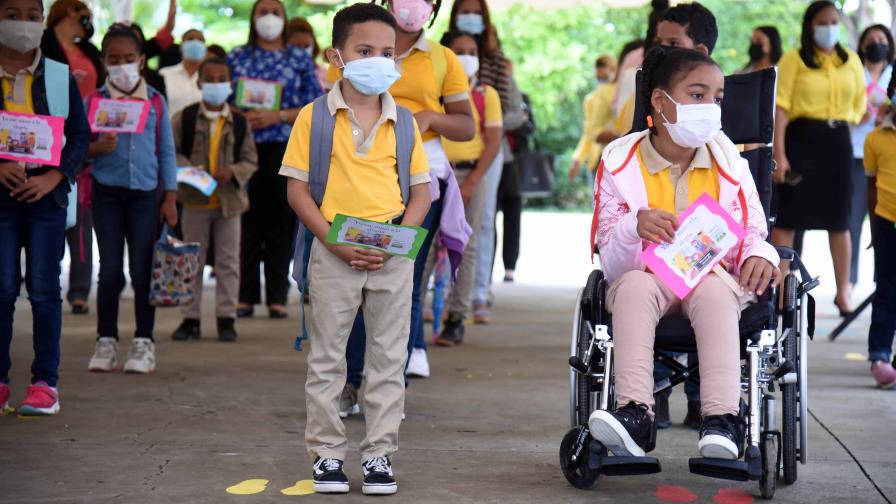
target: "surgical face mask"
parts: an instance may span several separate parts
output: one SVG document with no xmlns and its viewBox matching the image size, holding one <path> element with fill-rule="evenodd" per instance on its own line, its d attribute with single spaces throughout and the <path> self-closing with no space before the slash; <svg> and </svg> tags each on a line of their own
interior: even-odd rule
<svg viewBox="0 0 896 504">
<path fill-rule="evenodd" d="M 200 40 L 194 39 L 186 41 L 181 44 L 184 59 L 191 61 L 201 61 L 206 57 L 207 49 L 205 43 Z"/>
<path fill-rule="evenodd" d="M 4 20 L 0 22 L 0 45 L 10 48 L 21 54 L 24 54 L 40 46 L 41 39 L 43 35 L 43 24 L 40 22 L 36 22 L 12 20 Z"/>
<path fill-rule="evenodd" d="M 479 69 L 480 64 L 478 56 L 464 55 L 458 55 L 458 59 L 460 62 L 468 78 L 471 78 L 476 75 Z"/>
<path fill-rule="evenodd" d="M 343 77 L 350 82 L 353 87 L 361 93 L 370 96 L 382 94 L 388 90 L 401 76 L 396 67 L 394 60 L 383 57 L 369 57 L 343 63 Z"/>
<path fill-rule="evenodd" d="M 201 89 L 203 101 L 214 106 L 219 106 L 225 103 L 232 92 L 231 82 L 222 82 L 220 83 L 202 83 L 202 87 Z"/>
<path fill-rule="evenodd" d="M 81 25 L 85 32 L 84 40 L 89 40 L 93 36 L 95 32 L 95 28 L 89 15 L 85 15 L 80 17 L 79 21 Z"/>
<path fill-rule="evenodd" d="M 124 92 L 129 92 L 135 89 L 139 83 L 141 78 L 140 71 L 138 63 L 127 63 L 120 65 L 112 66 L 108 67 L 109 77 L 110 81 L 120 90 Z"/>
<path fill-rule="evenodd" d="M 483 17 L 481 14 L 471 13 L 469 14 L 461 14 L 456 17 L 456 25 L 458 30 L 475 35 L 479 35 L 485 31 L 485 27 Z"/>
<path fill-rule="evenodd" d="M 421 31 L 431 16 L 433 9 L 433 5 L 423 0 L 391 0 L 391 10 L 400 28 L 404 31 L 410 33 L 415 33 Z"/>
<path fill-rule="evenodd" d="M 839 24 L 835 24 L 831 25 L 823 25 L 814 27 L 813 37 L 816 44 L 821 48 L 825 50 L 829 50 L 833 48 L 838 44 L 840 37 L 840 29 Z"/>
<path fill-rule="evenodd" d="M 259 36 L 264 40 L 270 42 L 281 36 L 283 31 L 285 22 L 283 18 L 275 14 L 267 14 L 255 19 L 254 25 Z"/>
<path fill-rule="evenodd" d="M 874 43 L 866 46 L 863 52 L 866 60 L 871 63 L 877 63 L 886 60 L 889 48 L 887 44 L 881 43 Z"/>
<path fill-rule="evenodd" d="M 674 143 L 684 148 L 698 148 L 704 145 L 721 130 L 721 107 L 714 104 L 681 104 L 675 101 L 669 94 L 664 91 L 669 100 L 676 104 L 677 123 L 670 123 L 663 113 L 661 114 L 664 120 L 664 125 Z"/>
</svg>

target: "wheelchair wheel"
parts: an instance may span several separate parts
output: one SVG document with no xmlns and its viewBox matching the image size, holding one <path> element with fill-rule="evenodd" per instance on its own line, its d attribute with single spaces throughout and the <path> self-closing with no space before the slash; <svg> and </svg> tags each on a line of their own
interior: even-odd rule
<svg viewBox="0 0 896 504">
<path fill-rule="evenodd" d="M 766 435 L 760 445 L 760 451 L 762 467 L 759 483 L 761 496 L 765 499 L 772 499 L 775 493 L 778 474 L 778 451 L 776 441 L 776 437 L 772 435 Z"/>
<path fill-rule="evenodd" d="M 797 383 L 782 384 L 782 432 L 783 470 L 785 484 L 793 484 L 797 479 L 797 465 L 798 461 L 797 446 L 799 435 L 797 421 L 798 409 L 797 398 Z M 794 329 L 784 341 L 784 357 L 786 361 L 792 363 L 794 372 L 799 372 L 799 364 L 797 360 L 798 327 L 797 290 L 797 279 L 793 274 L 789 274 L 784 283 L 784 306 L 782 330 Z"/>
<path fill-rule="evenodd" d="M 559 453 L 561 469 L 565 478 L 575 488 L 586 490 L 591 489 L 601 474 L 590 468 L 588 464 L 590 453 L 590 446 L 593 441 L 589 432 L 583 427 L 571 429 L 564 437 L 561 443 Z M 575 456 L 578 443 L 581 443 L 577 457 Z"/>
</svg>

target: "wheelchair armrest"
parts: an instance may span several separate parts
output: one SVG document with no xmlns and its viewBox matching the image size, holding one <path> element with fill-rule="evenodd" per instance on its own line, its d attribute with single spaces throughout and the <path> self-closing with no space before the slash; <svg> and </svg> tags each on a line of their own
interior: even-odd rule
<svg viewBox="0 0 896 504">
<path fill-rule="evenodd" d="M 787 247 L 780 247 L 776 246 L 775 248 L 782 260 L 787 261 L 796 266 L 800 273 L 800 280 L 799 291 L 800 295 L 808 292 L 815 288 L 819 285 L 819 281 L 817 277 L 812 277 L 801 260 L 799 256 L 794 249 Z"/>
</svg>

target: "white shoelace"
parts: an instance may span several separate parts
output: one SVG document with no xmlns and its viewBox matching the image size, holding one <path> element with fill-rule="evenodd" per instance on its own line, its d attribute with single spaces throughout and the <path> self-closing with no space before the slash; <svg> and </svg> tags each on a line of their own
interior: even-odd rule
<svg viewBox="0 0 896 504">
<path fill-rule="evenodd" d="M 391 471 L 388 460 L 384 457 L 377 457 L 368 461 L 365 466 L 369 472 L 380 472 L 390 474 Z"/>
<path fill-rule="evenodd" d="M 340 462 L 336 459 L 330 458 L 322 459 L 319 467 L 322 467 L 326 471 L 336 471 L 340 469 Z"/>
<path fill-rule="evenodd" d="M 98 345 L 97 352 L 97 356 L 104 359 L 111 359 L 115 354 L 115 348 L 113 344 L 104 342 Z"/>
<path fill-rule="evenodd" d="M 141 360 L 145 358 L 149 352 L 150 347 L 150 343 L 137 340 L 133 344 L 131 350 L 131 354 L 132 358 L 136 359 Z"/>
</svg>

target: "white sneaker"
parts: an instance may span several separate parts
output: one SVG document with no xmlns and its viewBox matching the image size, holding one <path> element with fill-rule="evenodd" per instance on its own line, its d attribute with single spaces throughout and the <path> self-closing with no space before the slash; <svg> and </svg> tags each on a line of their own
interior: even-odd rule
<svg viewBox="0 0 896 504">
<path fill-rule="evenodd" d="M 360 414 L 360 408 L 358 402 L 358 392 L 353 385 L 347 382 L 340 397 L 339 416 L 344 419 L 350 416 Z"/>
<path fill-rule="evenodd" d="M 125 373 L 139 373 L 143 374 L 150 373 L 155 371 L 156 363 L 154 348 L 154 342 L 146 338 L 135 338 L 130 349 L 127 360 L 124 366 Z"/>
<path fill-rule="evenodd" d="M 426 378 L 430 377 L 430 367 L 428 361 L 426 350 L 421 348 L 414 348 L 409 358 L 407 370 L 407 375 L 415 377 Z"/>
<path fill-rule="evenodd" d="M 96 343 L 95 351 L 88 364 L 88 370 L 91 372 L 110 372 L 114 370 L 117 363 L 118 342 L 115 338 L 109 337 L 99 337 Z"/>
</svg>

